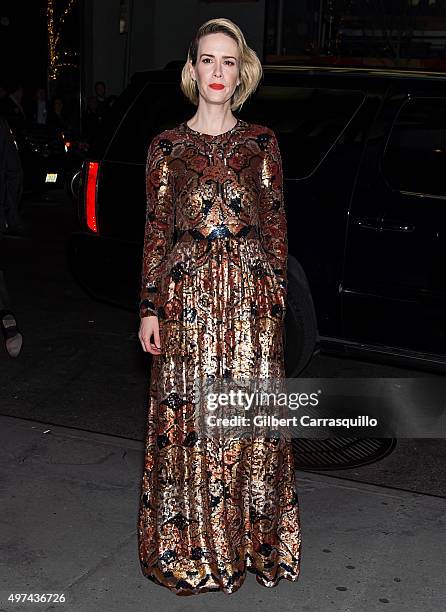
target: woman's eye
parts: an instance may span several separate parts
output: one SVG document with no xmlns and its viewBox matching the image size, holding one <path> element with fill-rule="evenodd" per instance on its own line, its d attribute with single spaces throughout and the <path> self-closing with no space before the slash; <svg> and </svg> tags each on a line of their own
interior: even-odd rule
<svg viewBox="0 0 446 612">
<path fill-rule="evenodd" d="M 231 60 L 226 60 L 226 63 L 232 66 L 233 65 L 235 65 L 235 62 Z M 202 61 L 206 63 L 211 61 L 211 58 L 203 58 L 203 60 Z"/>
</svg>

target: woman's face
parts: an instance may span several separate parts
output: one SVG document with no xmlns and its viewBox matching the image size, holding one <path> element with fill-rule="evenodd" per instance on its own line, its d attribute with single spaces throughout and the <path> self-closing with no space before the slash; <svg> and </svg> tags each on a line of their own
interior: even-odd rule
<svg viewBox="0 0 446 612">
<path fill-rule="evenodd" d="M 221 104 L 230 99 L 239 83 L 239 51 L 236 41 L 226 34 L 220 33 L 213 33 L 200 38 L 195 68 L 190 61 L 191 76 L 197 80 L 199 93 L 208 103 Z"/>
</svg>

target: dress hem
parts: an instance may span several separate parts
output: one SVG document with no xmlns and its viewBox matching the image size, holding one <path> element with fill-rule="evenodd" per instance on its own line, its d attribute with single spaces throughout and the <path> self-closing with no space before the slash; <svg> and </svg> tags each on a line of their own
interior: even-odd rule
<svg viewBox="0 0 446 612">
<path fill-rule="evenodd" d="M 195 587 L 191 589 L 178 589 L 157 579 L 154 574 L 146 572 L 141 565 L 142 573 L 144 577 L 158 585 L 162 586 L 178 596 L 189 596 L 212 592 L 221 592 L 225 594 L 230 595 L 238 591 L 243 585 L 247 577 L 248 572 L 254 575 L 258 584 L 265 588 L 276 588 L 280 582 L 285 579 L 291 582 L 297 582 L 300 576 L 300 566 L 294 574 L 284 571 L 273 580 L 269 581 L 262 580 L 257 569 L 249 564 L 245 561 L 245 567 L 241 581 L 236 585 L 231 590 L 220 585 L 211 586 Z"/>
</svg>

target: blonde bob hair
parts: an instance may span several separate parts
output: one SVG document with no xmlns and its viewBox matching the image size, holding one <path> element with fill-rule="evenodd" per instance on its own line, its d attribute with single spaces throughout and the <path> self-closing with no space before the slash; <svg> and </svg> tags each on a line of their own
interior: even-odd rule
<svg viewBox="0 0 446 612">
<path fill-rule="evenodd" d="M 187 59 L 181 74 L 181 89 L 185 95 L 194 105 L 198 106 L 199 100 L 198 84 L 192 77 L 188 65 L 191 60 L 193 67 L 197 63 L 198 48 L 200 39 L 208 34 L 217 33 L 224 33 L 236 41 L 239 51 L 239 79 L 240 83 L 235 90 L 231 100 L 231 110 L 240 109 L 249 96 L 255 91 L 263 75 L 262 65 L 255 51 L 248 46 L 241 30 L 234 22 L 225 18 L 215 18 L 206 22 L 199 27 L 189 47 Z"/>
</svg>

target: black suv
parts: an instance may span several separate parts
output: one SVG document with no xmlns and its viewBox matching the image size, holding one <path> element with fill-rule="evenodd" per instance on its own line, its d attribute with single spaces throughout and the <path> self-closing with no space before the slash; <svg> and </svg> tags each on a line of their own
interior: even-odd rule
<svg viewBox="0 0 446 612">
<path fill-rule="evenodd" d="M 282 152 L 289 241 L 288 304 L 285 326 L 287 376 L 296 376 L 307 363 L 317 346 L 326 351 L 446 372 L 446 206 L 446 74 L 375 69 L 265 66 L 261 86 L 237 115 L 247 121 L 266 125 L 275 131 Z M 149 142 L 158 133 L 191 117 L 196 109 L 186 101 L 180 89 L 180 68 L 137 73 L 115 107 L 121 112 L 119 122 L 102 155 L 83 164 L 79 204 L 81 230 L 72 236 L 70 253 L 73 269 L 85 288 L 97 298 L 135 309 L 138 305 L 145 212 L 145 161 Z"/>
</svg>

